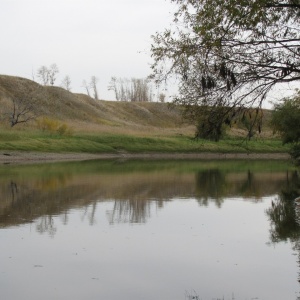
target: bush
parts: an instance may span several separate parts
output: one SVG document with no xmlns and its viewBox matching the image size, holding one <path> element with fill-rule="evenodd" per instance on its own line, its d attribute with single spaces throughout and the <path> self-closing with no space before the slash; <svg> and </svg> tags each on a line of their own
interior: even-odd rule
<svg viewBox="0 0 300 300">
<path fill-rule="evenodd" d="M 218 107 L 218 109 L 213 109 L 207 106 L 203 106 L 196 109 L 194 108 L 195 113 L 194 117 L 197 123 L 196 128 L 196 132 L 195 137 L 209 140 L 218 141 L 224 137 L 226 131 L 224 121 L 223 123 L 225 109 L 222 107 Z"/>
<path fill-rule="evenodd" d="M 296 94 L 290 98 L 286 98 L 280 103 L 276 105 L 271 118 L 271 123 L 273 130 L 281 135 L 284 144 L 292 144 L 291 152 L 291 156 L 295 159 L 299 161 L 300 159 L 300 93 L 298 90 Z"/>
<path fill-rule="evenodd" d="M 276 105 L 271 118 L 271 124 L 274 130 L 274 132 L 278 132 L 282 138 L 284 143 L 298 143 L 300 140 L 300 94 L 298 91 L 295 97 L 291 98 L 285 98 L 281 103 Z"/>
<path fill-rule="evenodd" d="M 198 138 L 210 140 L 214 141 L 218 141 L 222 138 L 224 137 L 225 131 L 225 127 L 222 123 L 214 124 L 210 123 L 206 121 L 200 120 L 198 124 L 197 124 L 195 137 Z"/>
<path fill-rule="evenodd" d="M 293 159 L 295 159 L 298 165 L 300 164 L 300 144 L 297 144 L 293 145 L 291 149 L 290 154 L 291 155 Z"/>
<path fill-rule="evenodd" d="M 67 124 L 61 122 L 57 120 L 46 117 L 41 118 L 37 119 L 37 127 L 41 130 L 52 134 L 67 135 L 72 135 L 72 131 Z"/>
</svg>

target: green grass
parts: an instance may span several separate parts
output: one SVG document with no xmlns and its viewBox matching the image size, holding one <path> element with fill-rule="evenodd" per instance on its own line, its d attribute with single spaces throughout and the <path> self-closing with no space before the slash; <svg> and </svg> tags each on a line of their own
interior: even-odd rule
<svg viewBox="0 0 300 300">
<path fill-rule="evenodd" d="M 65 152 L 104 153 L 116 153 L 120 152 L 137 153 L 152 153 L 156 152 L 161 153 L 199 153 L 203 152 L 228 153 L 269 153 L 286 152 L 290 149 L 279 140 L 273 139 L 264 140 L 260 139 L 253 139 L 251 142 L 241 138 L 227 138 L 218 142 L 202 140 L 196 140 L 186 136 L 143 137 L 128 135 L 104 134 L 84 134 L 69 136 L 53 135 L 37 131 L 11 131 L 7 130 L 0 133 L 0 150 L 50 152 L 56 152 L 61 153 Z"/>
</svg>

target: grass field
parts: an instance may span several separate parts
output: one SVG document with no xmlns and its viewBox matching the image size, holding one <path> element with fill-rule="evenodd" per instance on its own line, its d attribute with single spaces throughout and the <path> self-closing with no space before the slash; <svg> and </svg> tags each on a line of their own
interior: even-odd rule
<svg viewBox="0 0 300 300">
<path fill-rule="evenodd" d="M 196 140 L 189 136 L 179 135 L 181 136 L 144 136 L 108 133 L 81 133 L 70 135 L 66 135 L 52 134 L 35 130 L 28 130 L 24 131 L 14 130 L 2 130 L 0 133 L 0 150 L 50 152 L 72 152 L 95 153 L 118 153 L 122 152 L 135 153 L 152 153 L 156 152 L 167 153 L 188 153 L 211 152 L 234 153 L 244 153 L 248 152 L 263 153 L 269 153 L 288 152 L 288 147 L 282 145 L 281 141 L 277 139 L 262 139 L 258 138 L 248 141 L 243 138 L 233 137 L 229 137 L 218 142 L 203 140 Z"/>
</svg>

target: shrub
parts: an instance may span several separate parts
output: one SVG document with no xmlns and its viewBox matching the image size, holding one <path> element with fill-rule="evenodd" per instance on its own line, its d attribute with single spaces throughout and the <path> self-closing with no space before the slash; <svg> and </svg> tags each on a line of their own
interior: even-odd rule
<svg viewBox="0 0 300 300">
<path fill-rule="evenodd" d="M 271 120 L 271 124 L 274 130 L 274 132 L 278 132 L 281 136 L 284 144 L 292 144 L 291 152 L 291 156 L 299 162 L 300 156 L 300 91 L 297 91 L 297 94 L 290 98 L 286 98 L 280 103 L 275 106 L 275 110 L 273 111 Z"/>
<path fill-rule="evenodd" d="M 37 127 L 41 130 L 52 134 L 67 135 L 72 135 L 72 131 L 67 124 L 61 122 L 57 120 L 46 117 L 42 117 L 44 118 L 38 118 L 37 121 Z"/>
</svg>

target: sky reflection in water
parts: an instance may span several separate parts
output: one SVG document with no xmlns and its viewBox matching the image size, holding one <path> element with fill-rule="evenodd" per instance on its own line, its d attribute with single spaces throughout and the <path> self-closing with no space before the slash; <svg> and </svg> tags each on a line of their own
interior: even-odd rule
<svg viewBox="0 0 300 300">
<path fill-rule="evenodd" d="M 3 299 L 150 299 L 187 299 L 194 289 L 202 300 L 219 298 L 234 299 L 296 299 L 299 294 L 298 274 L 299 238 L 299 228 L 293 202 L 289 201 L 299 192 L 298 173 L 285 163 L 275 162 L 111 162 L 107 161 L 41 165 L 37 166 L 4 166 L 0 168 L 0 237 L 1 241 L 0 258 L 0 286 Z"/>
</svg>

